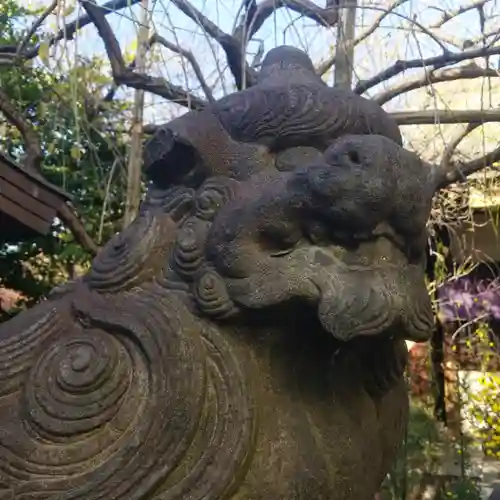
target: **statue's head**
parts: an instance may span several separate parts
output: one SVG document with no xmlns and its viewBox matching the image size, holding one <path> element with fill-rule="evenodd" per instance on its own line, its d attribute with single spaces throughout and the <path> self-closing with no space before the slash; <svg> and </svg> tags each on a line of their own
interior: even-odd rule
<svg viewBox="0 0 500 500">
<path fill-rule="evenodd" d="M 178 221 L 163 281 L 179 289 L 181 282 L 199 313 L 217 320 L 236 319 L 250 312 L 255 315 L 277 308 L 281 310 L 303 308 L 315 310 L 323 328 L 339 340 L 384 334 L 415 340 L 427 339 L 432 328 L 433 316 L 424 278 L 426 225 L 435 188 L 434 172 L 414 154 L 401 147 L 397 127 L 383 110 L 355 95 L 343 101 L 344 108 L 329 110 L 328 121 L 323 108 L 314 103 L 329 102 L 346 95 L 324 85 L 313 73 L 312 64 L 305 54 L 293 48 L 285 47 L 272 50 L 263 62 L 262 84 L 219 101 L 205 113 L 221 120 L 226 141 L 245 140 L 245 146 L 265 147 L 268 161 L 241 173 L 239 156 L 226 156 L 222 147 L 220 164 L 226 162 L 226 175 L 210 175 L 210 169 L 202 166 L 204 154 L 182 137 L 176 154 L 165 157 L 161 166 L 156 165 L 154 178 L 143 208 L 143 215 L 165 211 L 173 213 Z M 182 157 L 194 160 L 180 164 L 178 151 L 196 150 Z M 176 180 L 171 186 L 162 185 L 162 178 Z M 352 113 L 368 109 L 358 120 Z M 274 101 L 266 94 L 285 96 Z M 297 78 L 281 78 L 293 71 Z M 197 126 L 203 127 L 203 118 L 198 118 Z M 146 144 L 146 158 L 152 156 Z"/>
<path fill-rule="evenodd" d="M 386 334 L 419 341 L 427 339 L 432 328 L 433 316 L 424 278 L 426 226 L 434 190 L 432 173 L 419 158 L 381 135 L 347 135 L 339 138 L 313 163 L 289 171 L 265 170 L 239 181 L 226 177 L 210 177 L 196 189 L 182 189 L 175 187 L 160 191 L 152 188 L 143 207 L 143 218 L 153 217 L 167 209 L 171 213 L 179 212 L 165 268 L 158 271 L 165 286 L 180 289 L 184 285 L 189 299 L 201 314 L 216 320 L 237 319 L 250 311 L 255 315 L 277 308 L 281 311 L 299 308 L 315 310 L 323 328 L 339 340 L 348 340 L 356 336 Z"/>
<path fill-rule="evenodd" d="M 215 215 L 204 239 L 203 268 L 209 271 L 211 287 L 216 283 L 220 302 L 225 297 L 225 309 L 229 315 L 243 309 L 259 310 L 279 306 L 314 308 L 324 329 L 341 341 L 357 336 L 386 333 L 414 340 L 427 340 L 432 327 L 433 316 L 424 280 L 424 258 L 426 239 L 426 223 L 433 193 L 431 174 L 417 157 L 384 137 L 374 136 L 344 136 L 335 141 L 319 161 L 289 172 L 264 172 L 227 190 L 228 197 Z M 202 290 L 207 285 L 203 280 L 196 285 Z M 198 304 L 202 310 L 205 304 L 202 299 Z M 200 269 L 199 278 L 203 277 L 204 271 Z"/>
</svg>

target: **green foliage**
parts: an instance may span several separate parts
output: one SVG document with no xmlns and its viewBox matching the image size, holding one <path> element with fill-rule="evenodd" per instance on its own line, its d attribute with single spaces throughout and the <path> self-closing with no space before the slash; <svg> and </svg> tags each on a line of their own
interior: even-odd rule
<svg viewBox="0 0 500 500">
<path fill-rule="evenodd" d="M 498 356 L 491 348 L 495 346 L 491 339 L 490 330 L 487 323 L 482 322 L 477 324 L 474 330 L 474 337 L 485 347 L 482 361 L 484 373 L 479 380 L 480 390 L 467 391 L 468 402 L 471 409 L 471 415 L 474 422 L 474 437 L 480 442 L 485 455 L 492 458 L 500 459 L 500 375 L 488 371 L 489 365 L 493 357 Z"/>
<path fill-rule="evenodd" d="M 120 229 L 125 195 L 125 158 L 128 138 L 127 102 L 116 99 L 107 102 L 103 99 L 111 84 L 99 59 L 80 59 L 69 61 L 65 58 L 51 63 L 51 69 L 33 62 L 11 67 L 0 66 L 0 86 L 33 127 L 40 138 L 43 155 L 42 173 L 49 181 L 67 191 L 73 198 L 73 204 L 89 235 L 100 245 Z M 44 296 L 55 285 L 87 267 L 90 259 L 89 253 L 74 241 L 73 235 L 56 220 L 50 235 L 0 249 L 0 285 L 17 290 L 31 303 Z M 18 26 L 30 26 L 29 13 L 14 1 L 0 2 L 0 45 L 17 45 L 23 36 Z M 0 147 L 16 160 L 21 161 L 25 151 L 25 146 L 18 130 L 5 120 L 0 121 Z M 33 37 L 31 44 L 37 43 L 37 37 Z"/>
<path fill-rule="evenodd" d="M 456 483 L 452 484 L 448 490 L 442 493 L 441 497 L 436 500 L 482 500 L 481 492 L 480 488 L 474 479 L 465 477 L 466 478 L 460 478 Z"/>
<path fill-rule="evenodd" d="M 429 482 L 434 490 L 433 500 L 481 500 L 480 490 L 475 479 L 468 476 L 466 470 L 461 477 L 451 478 L 442 475 L 443 464 L 446 460 L 445 456 L 450 453 L 467 462 L 466 442 L 457 442 L 442 424 L 436 422 L 431 410 L 427 405 L 418 400 L 412 400 L 410 406 L 410 414 L 407 435 L 396 462 L 383 485 L 382 494 L 383 500 L 406 500 L 410 498 L 422 498 L 415 495 L 415 491 L 421 491 L 422 486 Z M 428 479 L 434 479 L 434 483 Z"/>
<path fill-rule="evenodd" d="M 409 425 L 406 438 L 397 460 L 388 476 L 384 485 L 384 490 L 390 494 L 389 498 L 400 500 L 406 499 L 408 490 L 419 481 L 422 471 L 436 471 L 440 461 L 439 446 L 443 440 L 437 424 L 428 408 L 417 401 L 412 401 L 410 407 Z"/>
</svg>

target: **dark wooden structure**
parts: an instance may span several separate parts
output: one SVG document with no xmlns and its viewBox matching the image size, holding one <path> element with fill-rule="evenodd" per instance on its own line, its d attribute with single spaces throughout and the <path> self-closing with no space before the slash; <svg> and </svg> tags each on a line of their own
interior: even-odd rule
<svg viewBox="0 0 500 500">
<path fill-rule="evenodd" d="M 17 242 L 34 236 L 38 234 L 44 235 L 49 232 L 52 222 L 59 210 L 60 206 L 70 199 L 70 196 L 47 181 L 38 173 L 28 171 L 20 166 L 11 159 L 0 153 L 0 243 L 11 242 Z"/>
</svg>

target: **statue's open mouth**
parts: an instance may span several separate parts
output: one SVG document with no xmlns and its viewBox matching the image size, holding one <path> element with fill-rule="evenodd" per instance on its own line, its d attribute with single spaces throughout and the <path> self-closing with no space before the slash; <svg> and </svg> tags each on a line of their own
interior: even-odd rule
<svg viewBox="0 0 500 500">
<path fill-rule="evenodd" d="M 433 326 L 433 314 L 430 300 L 425 284 L 425 278 L 423 266 L 419 264 L 409 264 L 399 249 L 389 240 L 384 237 L 380 237 L 375 240 L 361 245 L 357 251 L 350 251 L 340 247 L 323 247 L 315 251 L 315 259 L 325 263 L 319 271 L 310 278 L 319 291 L 318 317 L 324 329 L 340 340 L 348 340 L 359 336 L 390 335 L 416 341 L 423 341 L 428 339 Z M 332 263 L 326 264 L 328 257 Z"/>
<path fill-rule="evenodd" d="M 260 272 L 244 278 L 227 280 L 228 291 L 235 302 L 245 308 L 258 309 L 281 304 L 290 300 L 302 299 L 315 308 L 322 327 L 338 340 L 345 341 L 361 336 L 391 335 L 415 341 L 423 341 L 428 339 L 433 326 L 433 314 L 430 300 L 425 284 L 424 266 L 420 263 L 411 264 L 396 240 L 388 234 L 372 236 L 350 248 L 337 243 L 324 245 L 301 242 L 288 251 L 279 252 L 269 259 L 258 263 Z"/>
</svg>

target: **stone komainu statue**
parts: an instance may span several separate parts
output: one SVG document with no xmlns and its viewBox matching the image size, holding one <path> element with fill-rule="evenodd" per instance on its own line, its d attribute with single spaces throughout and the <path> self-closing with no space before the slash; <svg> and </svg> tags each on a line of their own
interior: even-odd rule
<svg viewBox="0 0 500 500">
<path fill-rule="evenodd" d="M 427 340 L 434 321 L 424 279 L 426 224 L 436 184 L 433 172 L 416 155 L 402 148 L 398 127 L 378 105 L 348 92 L 327 87 L 315 73 L 310 59 L 298 49 L 283 46 L 267 53 L 257 85 L 217 101 L 199 113 L 191 112 L 161 127 L 146 146 L 145 165 L 151 183 L 137 219 L 100 251 L 87 275 L 54 291 L 44 302 L 0 326 L 0 500 L 370 500 L 390 468 L 405 431 L 408 406 L 403 376 L 406 360 L 404 339 Z"/>
</svg>

